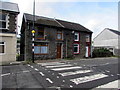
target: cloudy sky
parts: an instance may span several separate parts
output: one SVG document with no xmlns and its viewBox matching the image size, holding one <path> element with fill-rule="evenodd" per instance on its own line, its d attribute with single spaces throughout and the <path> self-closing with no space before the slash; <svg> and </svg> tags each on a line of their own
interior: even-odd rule
<svg viewBox="0 0 120 90">
<path fill-rule="evenodd" d="M 92 31 L 93 31 L 93 38 L 105 28 L 109 28 L 113 29 L 118 30 L 118 0 L 35 0 L 36 2 L 35 8 L 36 6 L 35 14 L 41 16 L 42 16 L 59 19 L 78 23 L 84 26 Z M 18 19 L 18 25 L 21 26 L 21 22 L 23 14 L 24 13 L 28 13 L 32 14 L 33 10 L 32 11 L 33 5 L 33 0 L 1 0 L 4 1 L 18 3 L 19 9 L 20 9 L 20 13 Z M 18 30 L 20 31 L 20 27 Z"/>
</svg>

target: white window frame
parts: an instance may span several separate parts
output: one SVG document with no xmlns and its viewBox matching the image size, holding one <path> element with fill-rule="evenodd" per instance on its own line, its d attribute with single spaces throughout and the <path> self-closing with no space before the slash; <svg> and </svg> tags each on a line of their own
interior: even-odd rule
<svg viewBox="0 0 120 90">
<path fill-rule="evenodd" d="M 81 52 L 79 51 L 80 48 L 79 48 L 79 44 L 74 44 L 74 45 L 78 45 L 78 46 L 76 46 L 76 47 L 78 47 L 78 50 L 77 50 L 78 52 L 74 52 L 74 54 L 79 54 Z M 74 47 L 75 47 L 75 46 Z"/>
<path fill-rule="evenodd" d="M 0 20 L 0 22 L 6 22 L 6 28 L 0 28 L 1 29 L 8 29 L 8 15 L 9 14 L 0 12 L 0 14 L 5 14 L 6 15 L 6 19 L 4 20 Z"/>
<path fill-rule="evenodd" d="M 6 42 L 2 41 L 1 41 L 0 42 L 4 42 L 4 44 L 0 44 L 0 45 L 4 45 L 4 53 L 0 53 L 0 55 L 4 55 L 6 51 Z"/>
<path fill-rule="evenodd" d="M 79 33 L 77 32 L 75 32 L 74 36 L 75 38 L 75 35 L 77 35 L 77 39 L 74 38 L 74 42 L 75 41 L 79 41 Z"/>
</svg>

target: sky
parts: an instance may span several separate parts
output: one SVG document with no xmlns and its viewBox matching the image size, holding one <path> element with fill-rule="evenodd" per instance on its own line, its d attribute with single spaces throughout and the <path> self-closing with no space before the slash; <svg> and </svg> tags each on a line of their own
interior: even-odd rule
<svg viewBox="0 0 120 90">
<path fill-rule="evenodd" d="M 115 29 L 113 30 L 118 30 L 118 0 L 35 0 L 35 13 L 36 15 L 41 16 L 52 18 L 54 18 L 67 21 L 78 23 L 82 25 L 87 28 L 93 32 L 93 36 L 92 38 L 96 37 L 100 32 L 106 28 Z M 17 3 L 19 7 L 20 13 L 18 16 L 18 26 L 21 26 L 22 19 L 23 15 L 23 13 L 27 13 L 32 14 L 33 12 L 33 2 L 34 0 L 1 0 L 4 1 L 10 2 Z M 18 27 L 19 35 L 20 33 L 20 27 Z"/>
</svg>

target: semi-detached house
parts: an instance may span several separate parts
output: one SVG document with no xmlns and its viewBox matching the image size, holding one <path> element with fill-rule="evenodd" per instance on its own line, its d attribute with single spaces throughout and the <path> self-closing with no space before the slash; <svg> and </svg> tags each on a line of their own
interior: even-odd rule
<svg viewBox="0 0 120 90">
<path fill-rule="evenodd" d="M 35 39 L 34 44 L 35 42 L 34 53 L 34 58 L 38 60 L 47 59 L 65 58 L 71 58 L 75 57 L 79 58 L 86 57 L 90 57 L 91 55 L 91 43 L 92 31 L 91 31 L 83 26 L 77 23 L 70 22 L 57 19 L 53 18 L 49 18 L 40 16 L 35 16 Z M 23 18 L 21 32 L 21 40 L 20 51 L 21 59 L 24 60 L 28 60 L 32 59 L 32 34 L 31 32 L 33 28 L 32 29 L 33 21 L 33 15 L 24 13 Z"/>
<path fill-rule="evenodd" d="M 17 18 L 19 13 L 19 9 L 17 4 L 8 2 L 1 2 L 0 0 L 0 63 L 15 61 L 16 61 L 16 42 L 17 42 L 16 38 L 17 24 L 17 20 L 18 20 Z"/>
</svg>

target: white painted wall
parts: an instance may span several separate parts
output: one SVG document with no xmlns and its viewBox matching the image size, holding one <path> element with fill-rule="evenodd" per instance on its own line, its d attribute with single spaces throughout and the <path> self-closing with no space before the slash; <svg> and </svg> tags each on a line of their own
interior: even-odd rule
<svg viewBox="0 0 120 90">
<path fill-rule="evenodd" d="M 116 48 L 116 49 L 120 48 L 118 46 L 118 35 L 112 32 L 107 29 L 104 29 L 99 35 L 94 38 L 94 42 L 93 46 L 96 47 L 105 47 L 103 46 L 107 47 L 107 46 Z"/>
</svg>

